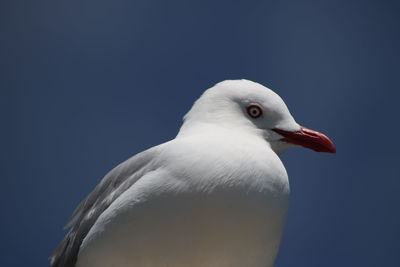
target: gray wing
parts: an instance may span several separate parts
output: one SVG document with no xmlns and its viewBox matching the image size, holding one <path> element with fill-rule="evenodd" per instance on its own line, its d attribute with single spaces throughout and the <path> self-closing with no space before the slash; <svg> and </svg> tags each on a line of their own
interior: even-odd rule
<svg viewBox="0 0 400 267">
<path fill-rule="evenodd" d="M 159 147 L 154 147 L 132 157 L 119 165 L 109 172 L 86 198 L 78 205 L 65 227 L 69 230 L 65 237 L 57 247 L 50 258 L 52 267 L 71 267 L 75 266 L 80 246 L 83 240 L 102 212 L 110 206 L 110 204 L 124 192 L 148 171 L 148 164 L 151 160 Z"/>
</svg>

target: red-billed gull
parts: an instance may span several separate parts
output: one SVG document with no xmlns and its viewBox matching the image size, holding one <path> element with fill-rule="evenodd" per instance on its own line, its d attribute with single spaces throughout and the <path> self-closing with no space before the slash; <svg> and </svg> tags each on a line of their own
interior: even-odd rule
<svg viewBox="0 0 400 267">
<path fill-rule="evenodd" d="M 205 91 L 185 116 L 183 125 L 175 139 L 147 150 L 132 157 L 109 172 L 90 194 L 76 209 L 67 225 L 70 229 L 64 240 L 58 246 L 51 259 L 52 267 L 266 267 L 273 266 L 278 249 L 287 212 L 289 193 L 289 184 L 286 171 L 278 155 L 285 149 L 295 146 L 302 146 L 318 151 L 335 153 L 335 147 L 328 137 L 318 132 L 303 127 L 296 123 L 282 99 L 271 90 L 257 83 L 246 80 L 233 80 L 222 82 Z"/>
</svg>

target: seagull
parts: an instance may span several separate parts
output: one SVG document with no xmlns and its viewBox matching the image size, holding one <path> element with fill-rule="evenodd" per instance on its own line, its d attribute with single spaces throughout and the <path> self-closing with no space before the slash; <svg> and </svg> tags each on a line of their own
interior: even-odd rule
<svg viewBox="0 0 400 267">
<path fill-rule="evenodd" d="M 269 267 L 273 266 L 278 250 L 287 213 L 289 197 L 289 183 L 287 173 L 278 155 L 290 147 L 300 146 L 320 152 L 336 153 L 336 149 L 332 141 L 324 134 L 299 125 L 294 119 L 282 99 L 274 92 L 261 84 L 247 80 L 227 80 L 217 84 L 204 92 L 184 117 L 182 125 L 175 139 L 151 148 L 132 157 L 111 170 L 75 210 L 66 226 L 69 230 L 50 258 L 52 267 Z"/>
</svg>

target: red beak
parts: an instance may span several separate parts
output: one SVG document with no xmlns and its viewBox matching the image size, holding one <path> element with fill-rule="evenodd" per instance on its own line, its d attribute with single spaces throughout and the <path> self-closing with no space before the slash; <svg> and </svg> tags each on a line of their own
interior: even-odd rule
<svg viewBox="0 0 400 267">
<path fill-rule="evenodd" d="M 285 138 L 279 139 L 282 141 L 299 145 L 304 147 L 309 148 L 315 151 L 320 152 L 336 153 L 336 148 L 332 141 L 325 135 L 321 133 L 301 126 L 300 131 L 292 132 L 279 129 L 272 129 L 276 132 Z"/>
</svg>

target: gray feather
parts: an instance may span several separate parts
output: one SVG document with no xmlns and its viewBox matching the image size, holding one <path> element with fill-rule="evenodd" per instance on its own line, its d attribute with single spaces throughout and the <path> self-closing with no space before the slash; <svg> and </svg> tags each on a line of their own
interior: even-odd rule
<svg viewBox="0 0 400 267">
<path fill-rule="evenodd" d="M 154 156 L 158 147 L 154 147 L 132 157 L 119 165 L 109 172 L 94 189 L 78 206 L 67 223 L 65 228 L 69 230 L 65 237 L 57 247 L 50 258 L 52 267 L 71 267 L 75 266 L 80 246 L 83 240 L 100 215 L 109 207 L 112 202 L 116 199 L 146 173 L 148 172 L 148 164 Z"/>
</svg>

